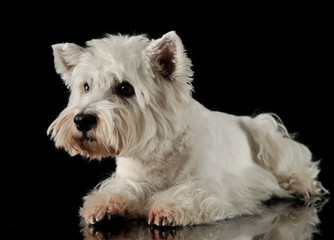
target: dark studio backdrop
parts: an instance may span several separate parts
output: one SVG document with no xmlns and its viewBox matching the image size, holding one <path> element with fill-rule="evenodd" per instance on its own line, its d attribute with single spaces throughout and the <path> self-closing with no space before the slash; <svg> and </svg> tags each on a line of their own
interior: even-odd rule
<svg viewBox="0 0 334 240">
<path fill-rule="evenodd" d="M 2 48 L 8 56 L 5 61 L 9 65 L 2 70 L 6 73 L 6 84 L 2 92 L 3 104 L 2 122 L 5 133 L 1 165 L 3 184 L 1 198 L 2 226 L 11 232 L 13 239 L 28 235 L 37 238 L 61 236 L 65 239 L 73 239 L 80 236 L 78 209 L 81 204 L 81 198 L 101 180 L 107 177 L 115 168 L 114 160 L 89 161 L 78 156 L 71 158 L 64 151 L 56 149 L 45 133 L 49 125 L 66 105 L 69 93 L 54 69 L 51 44 L 71 41 L 84 46 L 86 40 L 103 37 L 105 33 L 139 34 L 144 33 L 155 39 L 174 29 L 181 38 L 189 56 L 193 61 L 195 98 L 209 108 L 237 115 L 251 115 L 255 113 L 273 112 L 279 115 L 290 132 L 298 133 L 297 140 L 309 146 L 316 159 L 322 159 L 320 178 L 326 188 L 332 189 L 331 156 L 332 139 L 331 116 L 333 98 L 331 94 L 332 66 L 331 62 L 330 17 L 326 6 L 300 5 L 273 6 L 253 5 L 228 6 L 224 5 L 178 7 L 173 4 L 147 9 L 142 6 L 116 6 L 104 5 L 97 7 L 86 5 L 70 8 L 64 4 L 55 3 L 48 6 L 31 5 L 11 7 L 9 17 L 3 21 L 5 31 Z M 323 235 L 317 235 L 315 239 L 329 239 L 333 207 L 330 200 L 319 215 L 322 222 L 319 228 Z"/>
</svg>

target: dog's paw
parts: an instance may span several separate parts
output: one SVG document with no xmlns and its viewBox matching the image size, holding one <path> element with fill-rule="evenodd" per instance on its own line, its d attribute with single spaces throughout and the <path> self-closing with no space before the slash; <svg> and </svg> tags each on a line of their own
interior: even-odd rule
<svg viewBox="0 0 334 240">
<path fill-rule="evenodd" d="M 129 208 L 127 203 L 122 197 L 114 195 L 110 197 L 104 194 L 93 194 L 88 196 L 83 199 L 85 200 L 84 205 L 80 212 L 80 214 L 84 219 L 87 224 L 94 224 L 100 221 L 106 217 L 110 219 L 113 214 L 118 216 L 125 217 L 129 215 Z"/>
<path fill-rule="evenodd" d="M 172 209 L 156 208 L 154 207 L 150 210 L 148 220 L 148 224 L 151 225 L 153 224 L 157 226 L 176 226 L 180 225 L 180 216 L 177 211 L 171 210 Z"/>
</svg>

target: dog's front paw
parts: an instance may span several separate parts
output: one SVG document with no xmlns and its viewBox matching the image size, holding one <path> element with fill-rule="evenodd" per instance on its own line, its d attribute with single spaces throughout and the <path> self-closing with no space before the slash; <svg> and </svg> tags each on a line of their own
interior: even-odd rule
<svg viewBox="0 0 334 240">
<path fill-rule="evenodd" d="M 115 195 L 109 196 L 105 194 L 93 194 L 85 197 L 84 199 L 85 201 L 83 207 L 80 211 L 80 215 L 84 218 L 87 224 L 94 224 L 100 221 L 107 216 L 108 220 L 113 215 L 122 216 L 120 217 L 125 217 L 129 215 L 129 208 L 127 203 L 121 196 Z"/>
<path fill-rule="evenodd" d="M 180 215 L 178 211 L 169 208 L 163 207 L 165 208 L 157 207 L 152 207 L 152 208 L 149 213 L 148 222 L 149 225 L 153 224 L 157 226 L 175 226 L 182 225 Z"/>
</svg>

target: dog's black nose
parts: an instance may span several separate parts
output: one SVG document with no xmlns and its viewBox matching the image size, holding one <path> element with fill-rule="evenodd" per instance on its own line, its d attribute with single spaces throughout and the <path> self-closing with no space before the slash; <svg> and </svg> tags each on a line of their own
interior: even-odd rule
<svg viewBox="0 0 334 240">
<path fill-rule="evenodd" d="M 74 116 L 74 122 L 78 130 L 82 132 L 86 132 L 92 129 L 96 124 L 97 123 L 97 119 L 96 115 L 90 114 L 80 113 Z"/>
</svg>

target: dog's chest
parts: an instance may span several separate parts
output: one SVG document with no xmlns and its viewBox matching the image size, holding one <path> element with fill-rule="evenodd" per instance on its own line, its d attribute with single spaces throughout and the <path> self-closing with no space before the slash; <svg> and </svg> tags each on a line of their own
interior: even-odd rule
<svg viewBox="0 0 334 240">
<path fill-rule="evenodd" d="M 168 151 L 157 153 L 159 154 L 153 154 L 147 159 L 117 158 L 117 174 L 124 178 L 128 178 L 138 182 L 145 182 L 157 189 L 165 189 L 175 185 L 176 182 L 181 181 L 188 178 L 192 171 L 190 160 L 191 156 L 191 148 L 187 139 L 183 133 L 183 136 L 174 141 L 170 146 Z"/>
</svg>

